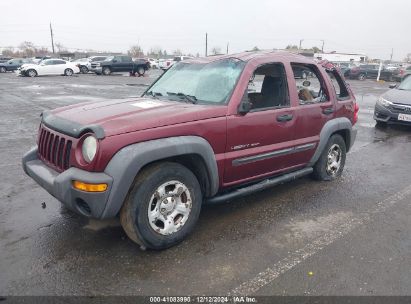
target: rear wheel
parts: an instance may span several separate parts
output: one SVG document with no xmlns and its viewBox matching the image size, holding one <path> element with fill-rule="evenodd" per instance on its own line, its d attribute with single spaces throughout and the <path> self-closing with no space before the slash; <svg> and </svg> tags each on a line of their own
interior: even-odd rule
<svg viewBox="0 0 411 304">
<path fill-rule="evenodd" d="M 37 74 L 36 70 L 32 69 L 28 69 L 30 70 L 26 71 L 26 75 L 30 77 L 34 77 L 38 75 Z"/>
<path fill-rule="evenodd" d="M 72 71 L 74 70 L 67 68 L 69 69 L 65 69 L 64 74 L 66 76 L 72 76 L 74 72 Z"/>
<path fill-rule="evenodd" d="M 1 73 L 5 73 L 7 71 L 5 67 L 0 67 L 0 71 Z"/>
<path fill-rule="evenodd" d="M 359 73 L 358 80 L 360 80 L 362 81 L 366 79 L 366 75 L 362 73 L 360 75 Z"/>
<path fill-rule="evenodd" d="M 155 249 L 164 249 L 172 246 L 182 241 L 193 229 L 198 219 L 201 208 L 202 200 L 202 195 L 200 186 L 196 177 L 190 170 L 180 164 L 167 162 L 168 163 L 161 163 L 150 166 L 142 171 L 137 178 L 121 210 L 120 215 L 121 223 L 126 233 L 130 239 L 144 247 Z"/>
<path fill-rule="evenodd" d="M 344 140 L 341 135 L 337 134 L 331 136 L 326 145 L 320 157 L 314 166 L 313 177 L 319 180 L 329 181 L 334 179 L 340 176 L 344 168 L 346 157 L 346 145 Z"/>
<path fill-rule="evenodd" d="M 109 67 L 104 67 L 102 70 L 102 74 L 105 75 L 106 75 L 106 76 L 111 74 L 111 71 Z"/>
</svg>

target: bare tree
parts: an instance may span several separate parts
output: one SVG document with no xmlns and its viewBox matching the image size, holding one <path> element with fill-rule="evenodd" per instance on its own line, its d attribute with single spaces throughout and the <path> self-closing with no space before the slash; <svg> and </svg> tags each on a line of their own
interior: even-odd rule
<svg viewBox="0 0 411 304">
<path fill-rule="evenodd" d="M 133 47 L 132 45 L 128 51 L 128 54 L 132 57 L 144 57 L 144 53 L 142 48 L 138 45 L 133 45 Z"/>
<path fill-rule="evenodd" d="M 19 45 L 19 49 L 21 50 L 22 54 L 23 54 L 28 57 L 33 57 L 36 51 L 35 47 L 33 43 L 28 41 L 25 41 Z"/>
<path fill-rule="evenodd" d="M 57 49 L 57 51 L 58 53 L 63 52 L 67 52 L 67 48 L 61 43 L 59 42 L 57 42 L 56 41 L 55 46 Z"/>
<path fill-rule="evenodd" d="M 14 48 L 12 47 L 5 47 L 7 48 L 3 48 L 2 53 L 3 56 L 8 57 L 14 57 L 15 55 Z"/>
<path fill-rule="evenodd" d="M 212 54 L 214 55 L 221 54 L 221 48 L 217 46 L 215 47 L 213 47 L 211 51 Z"/>
<path fill-rule="evenodd" d="M 181 56 L 183 54 L 181 50 L 180 49 L 176 49 L 178 50 L 173 51 L 173 55 L 177 56 Z"/>
</svg>

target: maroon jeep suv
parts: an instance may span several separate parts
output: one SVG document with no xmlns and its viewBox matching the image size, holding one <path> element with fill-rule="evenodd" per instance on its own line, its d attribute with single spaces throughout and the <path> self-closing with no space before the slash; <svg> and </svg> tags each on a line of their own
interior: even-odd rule
<svg viewBox="0 0 411 304">
<path fill-rule="evenodd" d="M 169 247 L 184 239 L 192 230 L 198 219 L 202 204 L 223 202 L 309 174 L 320 180 L 332 180 L 340 176 L 343 170 L 347 154 L 355 139 L 356 131 L 353 127 L 358 118 L 358 106 L 352 93 L 337 69 L 330 64 L 318 64 L 308 58 L 284 52 L 246 52 L 240 54 L 191 59 L 176 64 L 151 85 L 140 98 L 83 103 L 43 112 L 38 134 L 37 145 L 23 157 L 23 166 L 26 173 L 68 208 L 84 216 L 102 219 L 119 216 L 123 227 L 129 237 L 144 248 L 161 249 Z M 309 72 L 307 79 L 299 79 L 297 73 L 303 69 Z"/>
</svg>

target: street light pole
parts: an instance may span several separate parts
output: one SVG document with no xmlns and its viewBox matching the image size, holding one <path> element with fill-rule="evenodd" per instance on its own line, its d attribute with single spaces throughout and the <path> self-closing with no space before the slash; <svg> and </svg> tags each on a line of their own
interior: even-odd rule
<svg viewBox="0 0 411 304">
<path fill-rule="evenodd" d="M 300 39 L 299 44 L 299 50 L 301 50 L 302 44 L 302 43 L 304 40 L 305 39 Z"/>
</svg>

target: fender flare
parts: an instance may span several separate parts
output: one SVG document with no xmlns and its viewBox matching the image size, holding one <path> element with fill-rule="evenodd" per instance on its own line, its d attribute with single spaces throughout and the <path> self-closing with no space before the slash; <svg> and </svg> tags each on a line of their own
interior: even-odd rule
<svg viewBox="0 0 411 304">
<path fill-rule="evenodd" d="M 323 127 L 320 133 L 320 138 L 319 143 L 316 150 L 309 163 L 309 166 L 313 166 L 317 161 L 322 153 L 328 141 L 332 134 L 338 131 L 348 131 L 349 135 L 347 139 L 347 152 L 349 151 L 355 139 L 356 132 L 353 130 L 351 121 L 345 117 L 339 117 L 341 118 L 336 118 L 328 121 Z"/>
<path fill-rule="evenodd" d="M 204 162 L 208 175 L 210 187 L 210 194 L 215 196 L 219 187 L 219 178 L 217 164 L 214 152 L 210 144 L 204 138 L 196 136 L 180 136 L 147 141 L 138 143 L 127 146 L 118 151 L 109 162 L 104 172 L 113 178 L 113 182 L 107 204 L 102 214 L 102 218 L 107 218 L 115 216 L 119 211 L 123 204 L 136 176 L 144 166 L 150 163 L 175 156 L 181 156 L 191 154 L 195 154 L 201 157 Z"/>
</svg>

